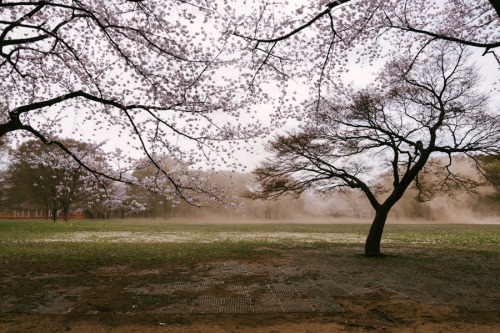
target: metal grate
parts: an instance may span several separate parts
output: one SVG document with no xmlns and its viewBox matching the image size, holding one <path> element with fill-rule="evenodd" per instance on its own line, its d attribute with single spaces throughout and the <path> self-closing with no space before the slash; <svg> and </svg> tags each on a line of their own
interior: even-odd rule
<svg viewBox="0 0 500 333">
<path fill-rule="evenodd" d="M 328 276 L 324 276 L 317 280 L 312 280 L 299 274 L 297 270 L 258 266 L 248 266 L 233 262 L 208 265 L 208 275 L 226 279 L 226 281 L 205 277 L 195 282 L 158 284 L 140 287 L 128 287 L 125 291 L 140 294 L 157 294 L 161 293 L 173 295 L 181 291 L 205 292 L 194 299 L 181 298 L 175 303 L 150 311 L 154 313 L 173 314 L 206 313 L 274 313 L 297 312 L 344 312 L 342 308 L 332 297 L 344 296 L 349 294 Z M 231 277 L 243 276 L 251 278 L 266 278 L 260 283 L 244 284 L 228 283 Z M 218 297 L 211 295 L 208 286 L 231 296 L 223 297 Z"/>
</svg>

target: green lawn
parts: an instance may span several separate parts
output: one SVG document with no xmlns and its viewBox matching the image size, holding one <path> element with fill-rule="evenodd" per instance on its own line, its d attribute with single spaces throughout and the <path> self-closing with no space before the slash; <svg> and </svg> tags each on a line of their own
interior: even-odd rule
<svg viewBox="0 0 500 333">
<path fill-rule="evenodd" d="M 337 247 L 361 247 L 369 228 L 369 224 L 261 223 L 246 222 L 220 223 L 224 221 L 184 220 L 85 220 L 67 223 L 63 222 L 52 223 L 48 221 L 0 221 L 0 259 L 6 261 L 12 260 L 74 263 L 80 266 L 111 263 L 193 263 L 207 260 L 232 258 L 237 259 L 251 258 L 257 253 L 262 256 L 267 251 L 276 254 L 289 251 L 319 248 L 335 255 Z M 404 224 L 387 224 L 383 239 L 383 250 L 410 248 L 417 250 L 462 251 L 480 253 L 487 255 L 500 255 L 500 225 Z"/>
</svg>

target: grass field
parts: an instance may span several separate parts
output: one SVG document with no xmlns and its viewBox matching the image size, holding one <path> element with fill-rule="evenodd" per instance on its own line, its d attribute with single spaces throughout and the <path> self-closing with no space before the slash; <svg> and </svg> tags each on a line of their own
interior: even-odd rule
<svg viewBox="0 0 500 333">
<path fill-rule="evenodd" d="M 191 262 L 201 260 L 221 258 L 238 258 L 251 257 L 254 249 L 268 248 L 277 251 L 295 248 L 350 246 L 359 246 L 363 244 L 369 228 L 368 224 L 258 223 L 214 223 L 214 221 L 192 220 L 87 220 L 68 223 L 43 221 L 0 221 L 0 259 L 5 260 L 20 258 L 27 260 L 66 260 L 80 263 L 101 263 L 134 261 L 155 262 Z M 387 224 L 383 238 L 383 247 L 395 248 L 410 247 L 415 249 L 432 250 L 479 252 L 491 255 L 500 255 L 500 225 L 400 224 Z"/>
<path fill-rule="evenodd" d="M 500 224 L 387 224 L 381 248 L 386 255 L 381 258 L 364 258 L 363 245 L 370 225 L 363 223 L 329 223 L 313 221 L 263 221 L 165 220 L 86 220 L 67 223 L 43 221 L 0 221 L 0 331 L 44 331 L 47 327 L 70 328 L 74 331 L 146 331 L 162 324 L 161 331 L 216 331 L 215 327 L 223 327 L 220 332 L 233 331 L 236 321 L 241 331 L 283 332 L 322 331 L 327 332 L 341 328 L 356 330 L 380 329 L 398 331 L 437 331 L 454 327 L 454 331 L 488 332 L 500 327 L 499 277 L 500 273 Z M 223 304 L 242 300 L 240 290 L 246 290 L 244 301 L 251 305 L 254 312 L 269 308 L 261 297 L 281 301 L 281 315 L 251 313 L 219 317 L 184 315 L 162 315 L 160 309 L 179 309 L 183 306 L 190 311 L 207 299 Z M 326 315 L 315 310 L 290 313 L 284 304 L 300 293 L 298 300 L 325 307 L 326 301 L 338 302 L 345 312 Z M 328 299 L 318 298 L 327 283 L 338 285 L 335 295 Z M 271 293 L 273 288 L 284 290 L 294 287 L 296 294 Z M 39 323 L 32 327 L 27 324 L 26 317 Z M 229 305 L 222 308 L 222 312 L 232 309 Z"/>
</svg>

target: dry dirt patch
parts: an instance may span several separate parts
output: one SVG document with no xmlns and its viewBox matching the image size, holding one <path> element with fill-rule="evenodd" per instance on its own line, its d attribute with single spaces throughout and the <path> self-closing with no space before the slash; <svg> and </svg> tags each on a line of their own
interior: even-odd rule
<svg viewBox="0 0 500 333">
<path fill-rule="evenodd" d="M 458 254 L 420 253 L 416 250 L 392 250 L 393 254 L 385 259 L 374 260 L 355 255 L 362 249 L 340 248 L 336 254 L 321 249 L 294 251 L 282 255 L 258 257 L 253 260 L 210 261 L 193 266 L 164 264 L 153 267 L 135 264 L 102 266 L 71 272 L 34 263 L 30 264 L 30 272 L 26 272 L 27 263 L 21 261 L 0 265 L 0 330 L 7 332 L 31 331 L 42 332 L 69 330 L 79 332 L 107 331 L 111 332 L 154 331 L 169 332 L 306 332 L 359 331 L 419 332 L 440 331 L 467 332 L 492 332 L 500 330 L 499 258 L 478 255 L 463 257 Z"/>
</svg>

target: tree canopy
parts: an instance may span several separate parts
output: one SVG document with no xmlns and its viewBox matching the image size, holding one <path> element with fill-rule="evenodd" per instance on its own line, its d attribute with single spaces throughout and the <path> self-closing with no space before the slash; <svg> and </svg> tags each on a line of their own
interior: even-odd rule
<svg viewBox="0 0 500 333">
<path fill-rule="evenodd" d="M 500 3 L 495 0 L 466 0 L 462 1 L 444 0 L 425 0 L 411 1 L 385 0 L 343 0 L 304 3 L 292 1 L 286 5 L 279 3 L 266 3 L 256 7 L 251 14 L 245 13 L 238 17 L 243 22 L 234 33 L 248 42 L 248 48 L 255 56 L 256 67 L 263 70 L 279 71 L 283 76 L 291 76 L 297 72 L 304 74 L 313 68 L 317 84 L 330 83 L 338 73 L 346 70 L 346 65 L 352 58 L 357 63 L 371 63 L 380 57 L 387 56 L 396 50 L 418 56 L 420 51 L 436 41 L 443 40 L 480 49 L 484 55 L 489 54 L 499 61 L 496 50 L 500 45 Z M 312 66 L 304 65 L 305 61 Z"/>
<path fill-rule="evenodd" d="M 11 206 L 15 207 L 19 205 L 28 203 L 45 211 L 45 217 L 51 215 L 55 222 L 60 209 L 64 215 L 64 218 L 67 222 L 71 207 L 83 209 L 90 205 L 93 201 L 97 201 L 105 199 L 106 186 L 98 179 L 56 146 L 48 146 L 38 141 L 31 140 L 25 142 L 16 149 L 12 155 L 13 160 L 9 166 L 6 179 L 7 187 L 7 196 Z M 95 147 L 69 140 L 64 140 L 63 143 L 78 155 L 80 160 L 96 169 L 105 171 L 106 167 L 102 165 L 102 151 Z"/>
<path fill-rule="evenodd" d="M 0 137 L 7 133 L 19 131 L 30 134 L 46 144 L 57 145 L 88 171 L 102 177 L 127 183 L 135 182 L 123 168 L 127 167 L 125 148 L 107 157 L 119 166 L 106 172 L 94 169 L 83 161 L 60 140 L 62 134 L 89 140 L 121 140 L 122 146 L 140 151 L 171 185 L 170 192 L 161 194 L 168 197 L 178 196 L 190 202 L 190 198 L 185 192 L 199 191 L 208 196 L 219 197 L 198 187 L 195 178 L 186 183 L 184 176 L 178 177 L 162 169 L 158 162 L 167 156 L 187 165 L 192 165 L 212 156 L 228 161 L 227 146 L 221 148 L 220 143 L 246 140 L 260 134 L 263 129 L 258 120 L 245 124 L 236 122 L 241 112 L 246 109 L 246 95 L 237 93 L 240 85 L 229 77 L 222 77 L 221 68 L 230 64 L 221 55 L 225 49 L 225 37 L 216 33 L 216 27 L 204 30 L 211 23 L 206 21 L 203 8 L 181 1 L 62 1 L 0 1 L 0 54 L 1 98 L 6 110 L 1 116 Z"/>
</svg>

